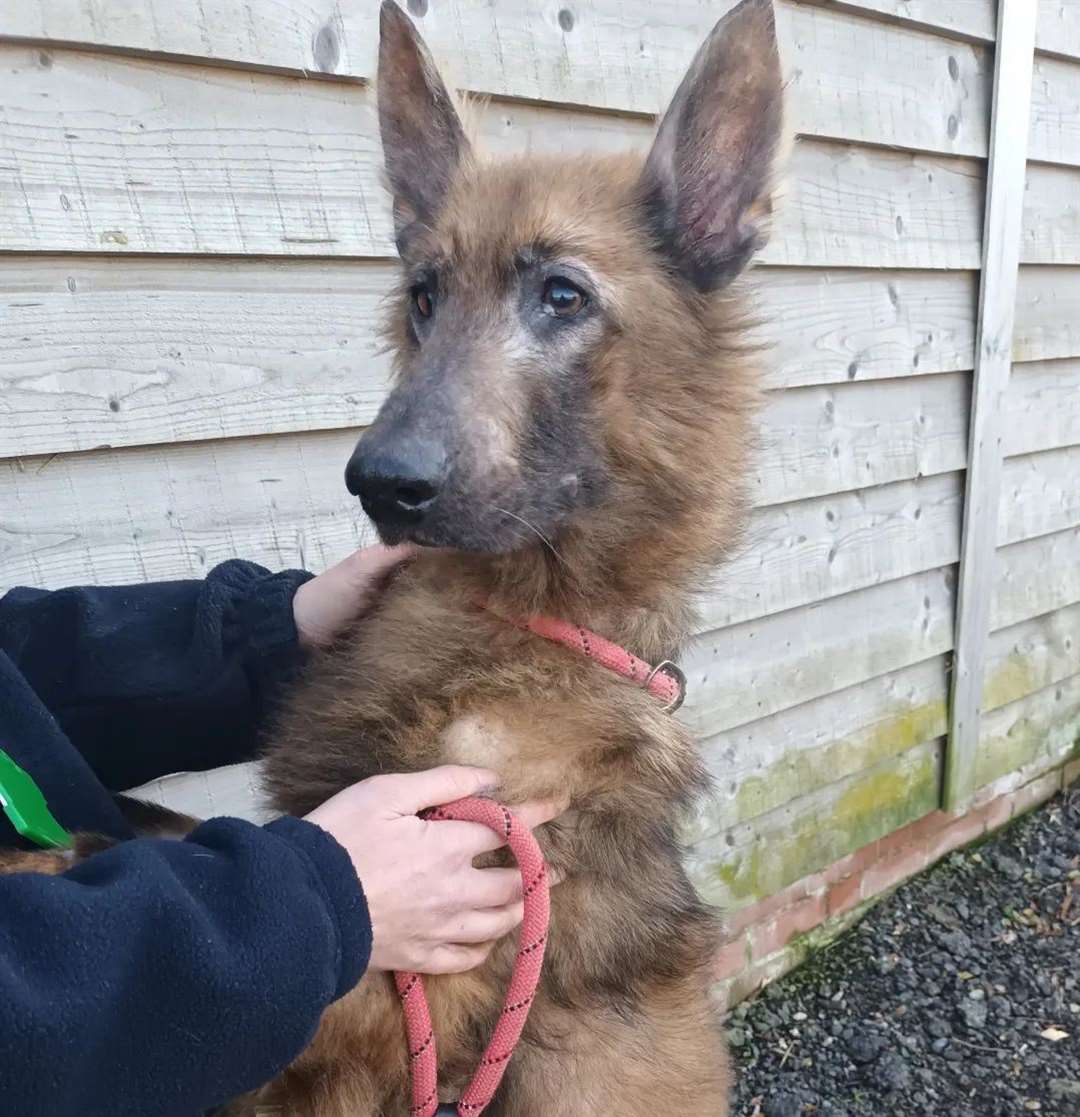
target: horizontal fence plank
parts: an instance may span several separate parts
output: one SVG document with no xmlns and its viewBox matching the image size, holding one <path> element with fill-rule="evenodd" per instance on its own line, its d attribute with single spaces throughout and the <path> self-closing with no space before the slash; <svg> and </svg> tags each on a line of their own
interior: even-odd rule
<svg viewBox="0 0 1080 1117">
<path fill-rule="evenodd" d="M 1028 163 L 1021 248 L 1021 264 L 1037 264 L 1080 265 L 1080 205 L 1075 201 L 1080 194 L 1080 168 Z"/>
<path fill-rule="evenodd" d="M 741 552 L 725 565 L 705 597 L 701 613 L 703 628 L 713 629 L 735 624 L 956 562 L 958 558 L 963 474 L 951 473 L 761 509 L 753 513 Z"/>
<path fill-rule="evenodd" d="M 841 11 L 871 14 L 941 32 L 950 33 L 992 43 L 996 37 L 996 13 L 995 0 L 808 0 Z"/>
<path fill-rule="evenodd" d="M 1066 529 L 1080 523 L 1080 445 L 1007 459 L 1004 465 L 997 542 L 1002 545 Z"/>
<path fill-rule="evenodd" d="M 1036 47 L 1040 50 L 1080 59 L 1080 7 L 1072 0 L 1038 0 L 1039 6 L 1036 39 Z"/>
<path fill-rule="evenodd" d="M 1036 55 L 1034 65 L 1028 159 L 1076 166 L 1080 165 L 1080 61 L 1070 61 Z"/>
<path fill-rule="evenodd" d="M 382 300 L 397 276 L 391 263 L 301 260 L 236 262 L 180 259 L 0 256 L 0 457 L 323 428 L 353 427 L 370 421 L 385 395 L 390 369 L 375 337 Z"/>
<path fill-rule="evenodd" d="M 112 584 L 201 575 L 218 562 L 239 556 L 274 567 L 324 568 L 372 536 L 343 483 L 343 471 L 356 434 L 343 430 L 299 436 L 282 436 L 17 460 L 0 463 L 0 588 L 22 583 L 49 588 L 76 583 Z"/>
<path fill-rule="evenodd" d="M 982 709 L 986 711 L 993 710 L 1080 673 L 1080 602 L 991 633 L 988 645 Z"/>
<path fill-rule="evenodd" d="M 923 742 L 866 770 L 832 783 L 765 814 L 728 827 L 717 826 L 712 834 L 700 838 L 690 849 L 688 865 L 693 880 L 706 899 L 731 911 L 766 897 L 936 809 L 942 772 L 943 740 Z"/>
<path fill-rule="evenodd" d="M 36 51 L 8 46 L 2 59 L 23 91 L 18 103 L 0 107 L 0 214 L 6 250 L 93 252 L 362 256 L 392 254 L 388 207 L 380 183 L 380 157 L 371 91 L 363 87 L 262 76 L 74 53 L 60 55 L 45 69 Z M 804 266 L 978 268 L 983 169 L 978 161 L 805 141 L 797 145 L 791 159 L 788 190 L 763 262 Z M 611 114 L 579 113 L 524 104 L 491 103 L 478 113 L 478 133 L 492 153 L 609 151 L 647 145 L 652 130 L 648 121 Z"/>
<path fill-rule="evenodd" d="M 991 614 L 991 627 L 995 629 L 1007 627 L 1080 601 L 1080 527 L 1072 527 L 1062 531 L 1025 540 L 999 548 L 997 563 L 998 568 Z"/>
<path fill-rule="evenodd" d="M 755 273 L 760 285 L 759 301 L 765 322 L 764 334 L 773 346 L 767 360 L 770 368 L 766 385 L 770 388 L 867 380 L 972 369 L 978 277 L 972 272 L 875 271 L 834 269 L 822 270 L 759 267 Z M 1077 271 L 1077 298 L 1080 303 L 1080 270 Z M 1080 347 L 1080 325 L 1076 328 Z"/>
<path fill-rule="evenodd" d="M 433 4 L 417 22 L 451 85 L 476 93 L 651 115 L 663 109 L 712 24 L 733 4 L 601 0 L 572 10 L 533 5 L 523 0 L 495 5 L 478 0 Z M 934 34 L 803 4 L 778 4 L 778 29 L 790 87 L 790 125 L 796 132 L 858 142 L 885 143 L 912 149 L 980 156 L 986 153 L 989 101 L 988 53 L 981 47 L 945 40 Z M 358 2 L 337 8 L 330 18 L 324 6 L 301 2 L 287 6 L 224 0 L 213 5 L 136 0 L 121 13 L 103 0 L 73 5 L 67 0 L 44 0 L 5 16 L 4 33 L 29 38 L 143 51 L 371 80 L 375 74 L 378 4 Z"/>
<path fill-rule="evenodd" d="M 945 653 L 952 645 L 955 571 L 950 566 L 698 636 L 691 643 L 682 661 L 690 684 L 685 718 L 697 732 L 712 734 L 747 723 L 832 692 Z"/>
<path fill-rule="evenodd" d="M 984 786 L 1009 775 L 1035 766 L 1044 771 L 1061 765 L 1074 754 L 1080 735 L 1080 674 L 1076 674 L 988 713 L 984 717 L 976 759 L 976 786 Z"/>
<path fill-rule="evenodd" d="M 196 258 L 0 255 L 0 428 L 0 457 L 353 426 L 369 422 L 384 396 L 390 365 L 374 337 L 385 296 L 398 275 L 392 262 L 287 259 L 232 261 Z M 765 361 L 767 387 L 859 380 L 970 368 L 972 353 L 974 278 L 970 273 L 864 273 L 762 268 L 757 271 L 764 337 L 776 345 Z"/>
<path fill-rule="evenodd" d="M 945 734 L 948 667 L 944 655 L 880 676 L 762 719 L 706 738 L 700 745 L 714 783 L 714 791 L 695 812 L 689 836 L 698 840 L 763 814 Z"/>
<path fill-rule="evenodd" d="M 1080 357 L 1080 267 L 1032 266 L 1020 267 L 1013 344 L 1014 361 L 1029 361 L 1073 357 Z"/>
<path fill-rule="evenodd" d="M 750 492 L 756 505 L 775 504 L 964 468 L 970 379 L 966 372 L 934 376 L 796 389 L 771 394 L 763 413 L 760 451 L 750 477 Z"/>
<path fill-rule="evenodd" d="M 1006 455 L 1017 455 L 1080 444 L 1080 357 L 1064 360 L 1014 363 L 1003 403 L 1005 421 L 1003 451 Z"/>
</svg>

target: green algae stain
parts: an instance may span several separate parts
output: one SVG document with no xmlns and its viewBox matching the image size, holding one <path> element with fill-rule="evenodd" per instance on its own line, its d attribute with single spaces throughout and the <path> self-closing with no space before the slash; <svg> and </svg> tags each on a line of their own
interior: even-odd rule
<svg viewBox="0 0 1080 1117">
<path fill-rule="evenodd" d="M 852 782 L 835 800 L 799 814 L 796 807 L 786 819 L 774 820 L 774 825 L 753 836 L 748 845 L 724 855 L 705 867 L 700 882 L 708 900 L 740 906 L 771 895 L 801 878 L 818 871 L 847 854 L 934 810 L 938 806 L 940 775 L 937 750 L 927 747 L 890 760 Z"/>
<path fill-rule="evenodd" d="M 745 778 L 737 789 L 732 823 L 742 822 L 756 817 L 855 773 L 862 771 L 927 741 L 943 736 L 947 729 L 946 703 L 941 700 L 915 706 L 897 713 L 866 731 L 832 741 L 815 749 L 791 754 L 757 775 Z"/>
</svg>

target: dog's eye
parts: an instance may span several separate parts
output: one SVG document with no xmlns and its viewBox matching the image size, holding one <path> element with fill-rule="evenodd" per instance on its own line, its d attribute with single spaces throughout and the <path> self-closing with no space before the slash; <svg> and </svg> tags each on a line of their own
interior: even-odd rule
<svg viewBox="0 0 1080 1117">
<path fill-rule="evenodd" d="M 434 300 L 432 295 L 428 288 L 424 286 L 417 286 L 412 291 L 412 297 L 417 312 L 421 317 L 426 319 L 431 317 L 434 307 Z"/>
<path fill-rule="evenodd" d="M 580 312 L 585 305 L 587 300 L 585 294 L 577 287 L 567 280 L 559 277 L 553 277 L 546 282 L 543 295 L 543 304 L 555 315 L 561 317 L 572 317 Z"/>
</svg>

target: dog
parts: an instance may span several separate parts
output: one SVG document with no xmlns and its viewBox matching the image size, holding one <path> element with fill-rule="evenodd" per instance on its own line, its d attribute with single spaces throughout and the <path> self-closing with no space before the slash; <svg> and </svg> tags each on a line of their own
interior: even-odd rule
<svg viewBox="0 0 1080 1117">
<path fill-rule="evenodd" d="M 395 385 L 346 466 L 346 482 L 386 543 L 414 542 L 421 549 L 369 615 L 307 671 L 283 709 L 264 760 L 269 803 L 302 816 L 349 785 L 376 774 L 454 763 L 486 766 L 501 773 L 500 802 L 569 797 L 569 811 L 537 833 L 548 864 L 557 873 L 544 973 L 522 1040 L 488 1112 L 503 1117 L 729 1113 L 730 1069 L 708 990 L 720 923 L 687 880 L 677 835 L 680 815 L 707 786 L 690 732 L 646 689 L 527 629 L 526 618 L 554 617 L 600 635 L 655 666 L 674 657 L 694 628 L 694 597 L 739 536 L 760 376 L 742 274 L 767 238 L 782 128 L 782 86 L 772 0 L 744 0 L 712 30 L 678 89 L 647 155 L 525 157 L 489 163 L 474 150 L 453 100 L 409 18 L 390 0 L 381 12 L 377 102 L 402 280 L 390 297 L 386 336 L 395 361 Z M 410 1112 L 409 1061 L 399 1001 L 389 974 L 370 974 L 326 1012 L 312 1045 L 277 1080 L 228 1107 L 230 1117 L 277 1113 L 326 1117 L 405 1117 Z M 510 935 L 475 970 L 426 980 L 438 1048 L 441 1099 L 459 1098 L 498 1016 L 518 944 Z"/>
</svg>

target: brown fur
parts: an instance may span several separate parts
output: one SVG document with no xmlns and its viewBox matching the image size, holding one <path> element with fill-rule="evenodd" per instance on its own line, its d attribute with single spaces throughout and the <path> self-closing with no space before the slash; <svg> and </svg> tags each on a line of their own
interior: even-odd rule
<svg viewBox="0 0 1080 1117">
<path fill-rule="evenodd" d="M 382 772 L 418 770 L 446 762 L 486 765 L 501 773 L 500 801 L 569 795 L 570 811 L 538 834 L 550 864 L 566 877 L 553 893 L 550 944 L 542 984 L 518 1051 L 489 1113 L 504 1117 L 728 1113 L 729 1070 L 706 990 L 719 930 L 683 872 L 676 835 L 678 815 L 705 786 L 704 772 L 688 731 L 649 695 L 577 656 L 500 620 L 539 612 L 575 620 L 654 662 L 673 657 L 691 630 L 693 595 L 739 530 L 757 384 L 755 359 L 745 342 L 744 294 L 730 283 L 762 239 L 778 130 L 779 86 L 771 8 L 766 0 L 748 0 L 714 32 L 679 91 L 650 157 L 527 158 L 489 165 L 471 153 L 433 66 L 400 12 L 385 10 L 380 75 L 381 119 L 406 280 L 393 302 L 387 340 L 397 356 L 398 385 L 367 443 L 457 437 L 454 473 L 441 476 L 448 512 L 436 538 L 418 526 L 411 537 L 456 548 L 425 551 L 393 584 L 375 611 L 311 669 L 283 713 L 266 760 L 266 788 L 276 808 L 302 815 L 353 782 Z M 278 1080 L 230 1107 L 235 1117 L 277 1112 L 318 1117 L 406 1117 L 409 1073 L 400 1008 L 388 975 L 371 974 L 326 1013 L 315 1041 Z M 496 1018 L 516 948 L 509 938 L 473 972 L 426 981 L 439 1048 L 442 1097 L 459 1096 Z M 577 261 L 593 286 L 590 318 L 570 329 L 524 327 L 517 305 L 533 258 Z M 407 308 L 417 268 L 440 271 L 441 316 L 418 329 Z M 440 428 L 423 409 L 434 394 L 440 399 Z M 553 496 L 569 461 L 576 485 Z M 503 492 L 511 507 L 490 511 Z"/>
</svg>

